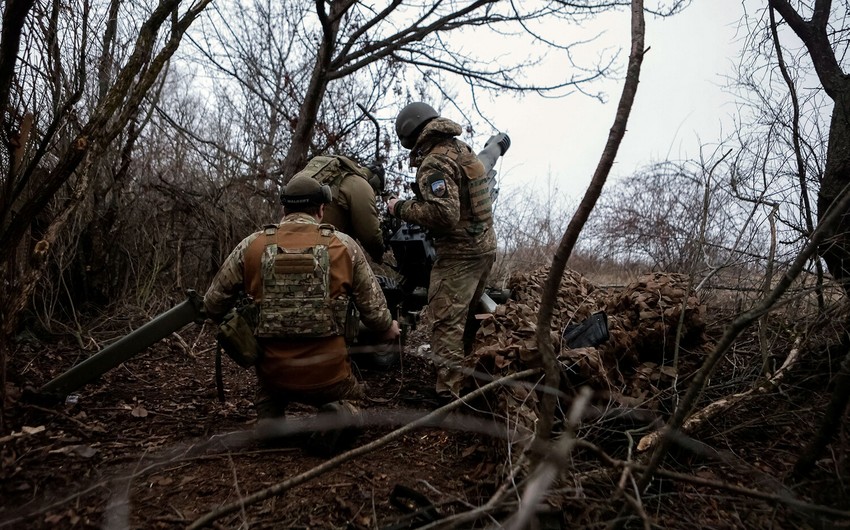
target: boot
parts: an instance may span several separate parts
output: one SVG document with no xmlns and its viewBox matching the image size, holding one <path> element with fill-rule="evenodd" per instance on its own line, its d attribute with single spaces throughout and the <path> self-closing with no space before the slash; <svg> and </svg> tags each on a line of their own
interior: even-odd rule
<svg viewBox="0 0 850 530">
<path fill-rule="evenodd" d="M 350 448 L 354 443 L 361 430 L 357 420 L 358 409 L 352 403 L 343 400 L 324 404 L 319 409 L 319 413 L 330 417 L 335 415 L 339 419 L 339 423 L 346 425 L 339 428 L 332 428 L 322 431 L 317 431 L 310 435 L 305 451 L 318 457 L 331 457 Z"/>
</svg>

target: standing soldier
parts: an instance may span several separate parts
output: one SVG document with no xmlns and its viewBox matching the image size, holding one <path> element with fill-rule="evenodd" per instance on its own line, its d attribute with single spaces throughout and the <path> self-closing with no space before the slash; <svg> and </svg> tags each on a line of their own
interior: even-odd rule
<svg viewBox="0 0 850 530">
<path fill-rule="evenodd" d="M 333 201 L 326 205 L 323 222 L 333 225 L 337 230 L 351 236 L 357 240 L 375 263 L 382 263 L 385 247 L 375 198 L 384 191 L 384 170 L 379 166 L 364 167 L 351 159 L 340 155 L 321 155 L 311 159 L 305 168 L 296 174 L 309 176 L 330 187 Z"/>
<path fill-rule="evenodd" d="M 413 189 L 416 198 L 408 200 L 389 199 L 388 210 L 391 215 L 428 229 L 434 243 L 437 257 L 431 272 L 427 305 L 432 317 L 432 350 L 437 360 L 436 394 L 444 399 L 459 395 L 463 376 L 461 369 L 474 339 L 474 302 L 480 299 L 495 256 L 496 238 L 493 225 L 491 197 L 484 167 L 468 145 L 456 138 L 463 132 L 460 125 L 439 115 L 432 107 L 418 101 L 403 108 L 396 119 L 395 127 L 402 146 L 410 150 L 410 166 L 418 168 Z"/>
<path fill-rule="evenodd" d="M 321 222 L 325 206 L 331 199 L 330 188 L 307 176 L 294 176 L 287 185 L 281 197 L 285 212 L 282 222 L 248 236 L 233 250 L 216 275 L 204 298 L 205 314 L 218 321 L 236 303 L 240 291 L 249 296 L 260 306 L 256 335 L 260 353 L 256 368 L 259 385 L 256 405 L 258 420 L 283 416 L 288 403 L 292 401 L 343 412 L 355 410 L 348 401 L 362 399 L 365 391 L 352 372 L 344 334 L 354 304 L 359 311 L 361 320 L 369 329 L 383 334 L 383 340 L 391 341 L 399 336 L 398 324 L 392 318 L 384 296 L 359 245 L 348 236 Z"/>
</svg>

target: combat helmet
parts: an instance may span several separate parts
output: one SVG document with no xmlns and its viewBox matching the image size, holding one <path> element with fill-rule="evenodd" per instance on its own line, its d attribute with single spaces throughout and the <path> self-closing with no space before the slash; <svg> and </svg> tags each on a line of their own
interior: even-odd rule
<svg viewBox="0 0 850 530">
<path fill-rule="evenodd" d="M 285 206 L 298 206 L 317 205 L 330 203 L 332 199 L 332 191 L 328 185 L 322 184 L 308 175 L 295 175 L 284 188 L 281 197 L 281 203 Z"/>
<path fill-rule="evenodd" d="M 415 146 L 418 136 L 425 124 L 439 116 L 438 112 L 428 104 L 421 102 L 415 102 L 407 105 L 400 112 L 395 123 L 396 132 L 403 147 L 411 149 Z"/>
</svg>

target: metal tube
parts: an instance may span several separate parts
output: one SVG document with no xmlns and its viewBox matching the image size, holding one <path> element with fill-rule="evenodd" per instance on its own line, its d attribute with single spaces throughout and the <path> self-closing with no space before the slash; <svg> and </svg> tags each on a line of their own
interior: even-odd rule
<svg viewBox="0 0 850 530">
<path fill-rule="evenodd" d="M 148 323 L 127 335 L 45 384 L 39 392 L 47 395 L 64 396 L 88 383 L 174 332 L 195 321 L 203 315 L 203 299 L 195 291 L 189 290 L 187 300 L 156 317 Z"/>
</svg>

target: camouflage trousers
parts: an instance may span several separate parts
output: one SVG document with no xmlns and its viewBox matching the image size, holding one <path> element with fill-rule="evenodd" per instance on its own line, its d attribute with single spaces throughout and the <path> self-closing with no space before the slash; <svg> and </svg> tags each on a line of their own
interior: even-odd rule
<svg viewBox="0 0 850 530">
<path fill-rule="evenodd" d="M 350 373 L 349 377 L 337 383 L 319 389 L 306 391 L 290 391 L 286 392 L 265 388 L 260 384 L 255 397 L 255 406 L 258 420 L 284 417 L 287 406 L 291 401 L 317 407 L 335 401 L 346 400 L 359 401 L 366 397 L 364 385 L 358 382 L 354 375 Z"/>
<path fill-rule="evenodd" d="M 428 307 L 432 322 L 431 352 L 434 356 L 437 373 L 436 390 L 438 394 L 460 393 L 464 374 L 460 371 L 464 368 L 466 356 L 471 350 L 477 328 L 474 318 L 478 302 L 485 289 L 485 285 L 495 258 L 495 252 L 469 258 L 454 258 L 438 257 L 431 271 L 428 299 Z"/>
</svg>

